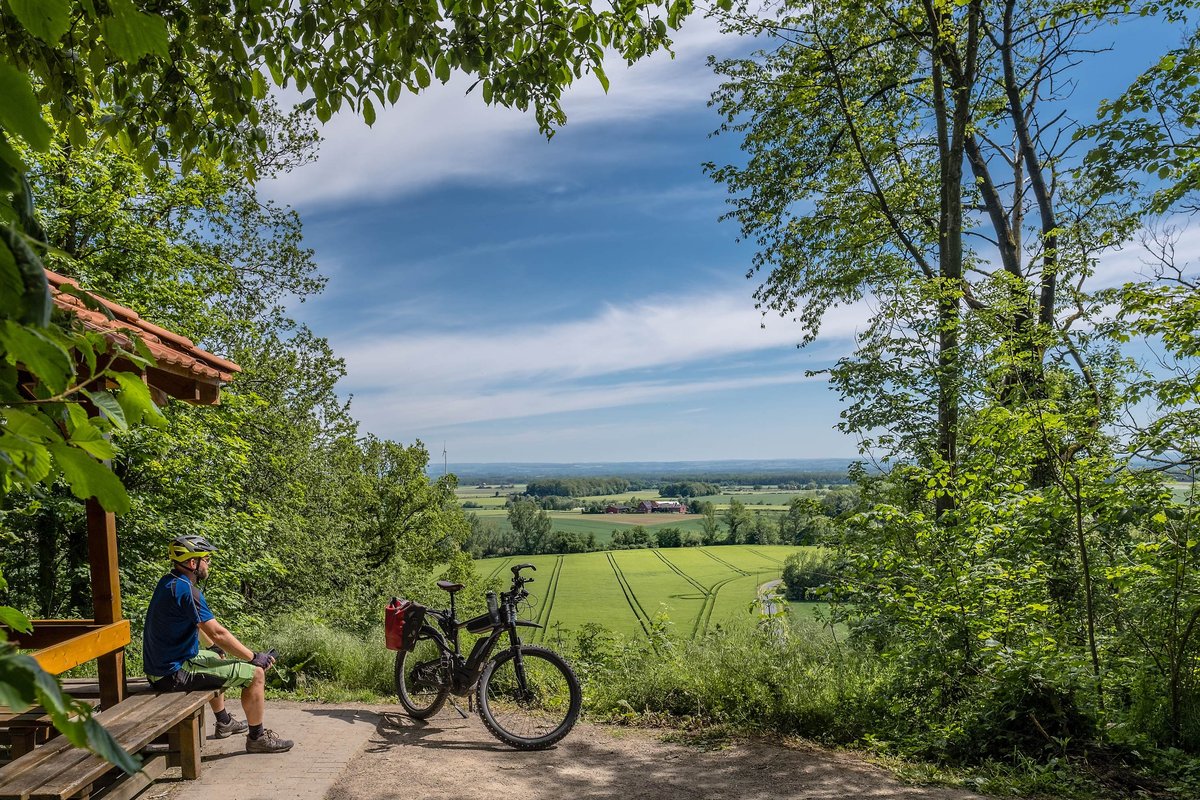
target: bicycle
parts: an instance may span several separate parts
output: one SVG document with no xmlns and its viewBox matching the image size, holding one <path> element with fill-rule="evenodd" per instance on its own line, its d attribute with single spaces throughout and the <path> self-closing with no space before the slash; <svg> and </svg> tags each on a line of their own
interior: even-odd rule
<svg viewBox="0 0 1200 800">
<path fill-rule="evenodd" d="M 425 720 L 438 712 L 452 695 L 470 697 L 474 690 L 475 707 L 488 731 L 502 742 L 520 750 L 537 750 L 551 747 L 569 733 L 579 716 L 583 699 L 580 684 L 569 664 L 551 648 L 521 643 L 518 627 L 542 628 L 539 624 L 518 618 L 518 606 L 530 595 L 524 587 L 534 579 L 521 576 L 523 569 L 537 570 L 533 564 L 520 564 L 512 567 L 513 581 L 509 592 L 488 592 L 488 612 L 462 622 L 456 618 L 455 595 L 464 585 L 440 579 L 436 584 L 451 595 L 449 609 L 425 611 L 437 624 L 423 623 L 412 649 L 397 651 L 394 675 L 398 700 L 411 717 Z M 464 629 L 471 634 L 487 634 L 476 641 L 469 656 L 462 657 L 458 635 Z M 492 655 L 505 632 L 509 637 L 509 646 Z M 452 705 L 465 719 L 467 715 L 450 700 Z"/>
</svg>

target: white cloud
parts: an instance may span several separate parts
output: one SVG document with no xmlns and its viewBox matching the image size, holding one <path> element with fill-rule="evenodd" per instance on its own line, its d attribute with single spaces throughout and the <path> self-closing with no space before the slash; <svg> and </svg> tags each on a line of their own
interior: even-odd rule
<svg viewBox="0 0 1200 800">
<path fill-rule="evenodd" d="M 338 342 L 338 349 L 351 369 L 347 385 L 353 391 L 384 389 L 389 381 L 477 385 L 494 381 L 531 379 L 578 380 L 650 368 L 670 367 L 752 351 L 793 347 L 801 334 L 796 326 L 773 320 L 763 329 L 759 315 L 744 298 L 730 293 L 694 296 L 660 294 L 655 299 L 624 306 L 605 305 L 591 318 L 499 330 L 474 330 L 466 332 L 395 333 L 360 342 Z M 863 305 L 832 310 L 823 329 L 823 337 L 851 337 L 867 312 Z"/>
<path fill-rule="evenodd" d="M 1125 283 L 1149 279 L 1153 276 L 1157 263 L 1146 243 L 1151 234 L 1151 230 L 1143 230 L 1136 240 L 1119 250 L 1108 251 L 1099 260 L 1089 285 L 1093 289 L 1119 286 Z M 1171 241 L 1177 266 L 1194 274 L 1200 259 L 1200 226 L 1190 224 L 1187 218 L 1177 217 L 1161 221 L 1154 230 L 1158 231 L 1161 242 Z M 1153 249 L 1158 250 L 1158 245 L 1152 245 Z"/>
<path fill-rule="evenodd" d="M 369 129 L 353 112 L 340 113 L 320 129 L 324 139 L 318 160 L 262 186 L 267 195 L 303 209 L 350 200 L 380 200 L 455 181 L 470 183 L 521 182 L 547 178 L 566 148 L 556 146 L 560 139 L 548 142 L 538 133 L 533 114 L 484 105 L 478 93 L 464 94 L 471 81 L 459 75 L 443 86 L 436 84 L 420 95 L 402 97 L 397 105 L 381 110 L 374 126 Z M 662 51 L 628 68 L 614 58 L 606 68 L 611 84 L 607 96 L 593 76 L 586 76 L 567 91 L 563 103 L 569 119 L 565 136 L 577 130 L 637 118 L 657 117 L 689 107 L 702 109 L 717 81 L 704 62 L 711 52 L 728 52 L 738 45 L 735 38 L 720 35 L 716 22 L 696 16 L 676 35 L 675 58 Z M 596 152 L 593 157 L 620 157 L 613 153 Z"/>
<path fill-rule="evenodd" d="M 771 321 L 763 329 L 759 315 L 745 299 L 727 292 L 716 295 L 665 295 L 630 306 L 603 306 L 592 318 L 487 331 L 392 334 L 363 341 L 334 342 L 349 367 L 344 387 L 356 395 L 355 410 L 368 429 L 381 433 L 573 411 L 660 402 L 713 392 L 806 381 L 799 361 L 787 368 L 774 367 L 757 374 L 729 373 L 727 358 L 792 353 L 800 333 L 794 325 Z M 823 337 L 845 343 L 865 321 L 865 305 L 832 310 L 823 329 Z"/>
<path fill-rule="evenodd" d="M 394 435 L 405 431 L 447 427 L 475 423 L 662 402 L 696 394 L 734 390 L 745 391 L 763 387 L 794 384 L 812 380 L 799 369 L 788 373 L 741 378 L 675 382 L 629 381 L 599 387 L 574 384 L 562 386 L 532 385 L 528 388 L 516 388 L 477 393 L 460 392 L 409 396 L 390 394 L 385 398 L 364 403 L 354 401 L 355 414 L 368 430 L 385 435 Z"/>
</svg>

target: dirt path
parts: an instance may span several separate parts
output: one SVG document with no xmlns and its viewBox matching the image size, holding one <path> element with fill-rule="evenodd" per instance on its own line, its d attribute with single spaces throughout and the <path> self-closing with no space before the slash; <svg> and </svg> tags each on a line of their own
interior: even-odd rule
<svg viewBox="0 0 1200 800">
<path fill-rule="evenodd" d="M 712 751 L 663 741 L 663 733 L 581 723 L 559 747 L 538 753 L 518 753 L 493 740 L 474 715 L 464 721 L 450 709 L 424 724 L 397 713 L 382 712 L 363 752 L 349 762 L 324 800 L 399 800 L 501 796 L 533 800 L 616 798 L 623 800 L 822 800 L 826 798 L 935 798 L 939 800 L 966 800 L 979 796 L 953 790 L 903 786 L 885 772 L 850 756 L 809 747 L 747 742 Z"/>
</svg>

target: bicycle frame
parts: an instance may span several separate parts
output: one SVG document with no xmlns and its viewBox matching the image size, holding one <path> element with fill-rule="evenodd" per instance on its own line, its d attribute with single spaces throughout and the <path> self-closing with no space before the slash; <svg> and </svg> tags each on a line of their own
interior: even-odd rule
<svg viewBox="0 0 1200 800">
<path fill-rule="evenodd" d="M 518 631 L 518 627 L 543 628 L 540 624 L 518 618 L 516 614 L 516 606 L 520 599 L 521 586 L 514 586 L 513 591 L 503 594 L 504 599 L 497 609 L 499 619 L 492 618 L 490 613 L 464 621 L 457 620 L 454 592 L 450 596 L 450 608 L 444 611 L 429 610 L 437 621 L 437 626 L 427 622 L 422 625 L 421 634 L 435 641 L 443 658 L 450 661 L 447 673 L 450 677 L 452 693 L 459 696 L 468 695 L 476 684 L 484 666 L 491 656 L 501 637 L 507 632 L 510 640 L 509 647 L 514 651 L 522 644 Z M 460 631 L 482 621 L 483 616 L 487 617 L 491 630 L 485 637 L 476 641 L 469 656 L 464 659 L 460 646 Z"/>
</svg>

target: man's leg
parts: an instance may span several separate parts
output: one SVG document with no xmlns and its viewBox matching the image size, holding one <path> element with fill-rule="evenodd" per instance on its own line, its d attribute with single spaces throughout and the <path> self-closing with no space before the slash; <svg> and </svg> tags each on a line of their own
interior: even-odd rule
<svg viewBox="0 0 1200 800">
<path fill-rule="evenodd" d="M 213 688 L 241 688 L 241 699 L 246 721 L 236 721 L 239 726 L 238 733 L 248 727 L 247 751 L 255 753 L 285 753 L 293 747 L 293 741 L 283 739 L 273 732 L 265 729 L 263 723 L 265 700 L 265 673 L 263 669 L 242 661 L 221 659 L 212 654 L 214 658 L 200 657 L 188 663 L 187 668 L 203 674 L 207 678 L 219 681 Z M 218 738 L 223 734 L 218 730 Z"/>
<path fill-rule="evenodd" d="M 202 650 L 193 659 L 186 663 L 180 674 L 185 678 L 177 682 L 179 690 L 198 689 L 222 689 L 210 702 L 216 720 L 215 733 L 216 738 L 225 738 L 232 735 L 247 733 L 248 724 L 231 716 L 225 708 L 225 688 L 231 686 L 244 686 L 251 680 L 253 667 L 245 662 L 225 658 L 212 651 Z"/>
<path fill-rule="evenodd" d="M 252 726 L 263 724 L 265 704 L 265 671 L 260 667 L 254 667 L 255 672 L 253 680 L 242 689 L 241 698 L 242 707 L 248 723 Z"/>
</svg>

